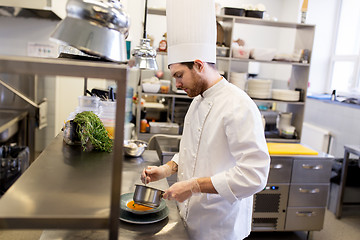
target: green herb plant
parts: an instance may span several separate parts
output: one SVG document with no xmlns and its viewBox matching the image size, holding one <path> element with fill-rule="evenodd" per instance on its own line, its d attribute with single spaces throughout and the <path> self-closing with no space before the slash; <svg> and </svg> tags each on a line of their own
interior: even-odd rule
<svg viewBox="0 0 360 240">
<path fill-rule="evenodd" d="M 80 113 L 75 116 L 74 121 L 78 126 L 77 131 L 79 137 L 84 151 L 88 150 L 89 143 L 93 146 L 95 150 L 107 152 L 112 152 L 113 143 L 112 139 L 109 138 L 108 133 L 98 116 L 91 111 L 85 111 Z"/>
</svg>

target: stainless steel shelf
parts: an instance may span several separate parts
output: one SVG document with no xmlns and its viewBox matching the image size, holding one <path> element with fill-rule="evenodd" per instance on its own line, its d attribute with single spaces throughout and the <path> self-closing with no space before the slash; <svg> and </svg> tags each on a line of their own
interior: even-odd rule
<svg viewBox="0 0 360 240">
<path fill-rule="evenodd" d="M 148 95 L 160 97 L 165 97 L 176 98 L 180 98 L 191 99 L 190 97 L 185 94 L 168 93 L 156 93 L 142 92 L 143 95 Z"/>
<path fill-rule="evenodd" d="M 67 59 L 24 57 L 13 56 L 0 56 L 0 72 L 15 74 L 28 74 L 52 76 L 70 76 L 88 78 L 88 77 L 115 80 L 117 84 L 117 98 L 124 101 L 118 101 L 116 112 L 116 122 L 114 146 L 112 155 L 107 157 L 111 163 L 105 177 L 102 171 L 103 166 L 92 157 L 84 157 L 59 146 L 61 151 L 56 148 L 50 148 L 45 150 L 40 159 L 36 160 L 5 195 L 0 200 L 0 216 L 1 228 L 62 228 L 100 228 L 109 229 L 109 239 L 118 239 L 118 220 L 120 212 L 119 206 L 121 186 L 123 151 L 123 143 L 126 88 L 120 86 L 126 86 L 127 66 L 123 64 L 86 61 Z M 70 165 L 63 172 L 53 167 L 53 163 L 56 167 L 60 162 Z M 33 184 L 30 191 L 21 184 L 24 178 Z M 47 193 L 42 191 L 47 184 L 53 184 Z M 68 198 L 64 201 L 60 201 L 59 196 L 65 193 Z M 83 164 L 83 170 L 75 171 L 77 164 Z M 102 178 L 95 182 L 91 178 L 96 174 Z M 93 194 L 93 189 L 97 189 L 102 195 Z M 75 161 L 70 158 L 68 154 L 75 155 Z M 54 159 L 59 159 L 58 163 L 50 162 Z M 98 164 L 98 168 L 92 168 L 92 164 Z M 106 161 L 102 154 L 97 157 Z M 27 178 L 28 174 L 34 178 Z"/>
<path fill-rule="evenodd" d="M 235 58 L 231 58 L 231 61 L 238 62 L 246 62 L 246 63 L 250 62 L 254 62 L 270 64 L 275 64 L 288 65 L 297 66 L 306 67 L 310 67 L 310 64 L 308 63 L 293 62 L 287 61 L 267 61 L 251 59 L 245 59 Z M 224 56 L 223 58 L 222 56 L 221 60 L 225 60 Z M 230 58 L 227 59 L 230 60 Z"/>
<path fill-rule="evenodd" d="M 228 15 L 218 15 L 216 16 L 218 21 L 230 21 L 234 20 L 237 23 L 250 24 L 254 25 L 269 26 L 275 27 L 292 28 L 315 28 L 315 25 L 307 24 L 296 23 L 286 22 L 273 21 L 256 18 L 244 17 Z M 159 15 L 166 16 L 166 10 L 164 9 L 148 8 L 148 14 Z"/>
<path fill-rule="evenodd" d="M 283 103 L 295 105 L 305 105 L 305 103 L 304 102 L 292 101 L 283 101 L 279 100 L 267 99 L 253 99 L 254 102 L 261 103 Z"/>
</svg>

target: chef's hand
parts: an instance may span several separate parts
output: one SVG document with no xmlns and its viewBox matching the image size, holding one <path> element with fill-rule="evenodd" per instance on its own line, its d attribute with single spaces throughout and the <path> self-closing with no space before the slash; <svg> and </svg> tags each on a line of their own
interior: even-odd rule
<svg viewBox="0 0 360 240">
<path fill-rule="evenodd" d="M 156 166 L 149 166 L 142 171 L 141 177 L 141 181 L 146 184 L 152 182 L 162 179 L 171 175 L 171 168 L 169 165 L 165 164 L 158 167 Z"/>
<path fill-rule="evenodd" d="M 166 190 L 163 196 L 164 199 L 173 200 L 175 200 L 179 202 L 182 202 L 189 198 L 194 194 L 202 192 L 201 191 L 200 186 L 197 180 L 198 179 L 189 179 L 191 180 L 182 181 L 174 183 L 168 190 Z"/>
</svg>

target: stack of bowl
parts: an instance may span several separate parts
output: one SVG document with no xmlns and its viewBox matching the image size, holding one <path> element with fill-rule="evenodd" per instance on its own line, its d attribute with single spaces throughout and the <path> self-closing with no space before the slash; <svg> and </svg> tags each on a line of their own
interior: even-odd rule
<svg viewBox="0 0 360 240">
<path fill-rule="evenodd" d="M 230 72 L 230 83 L 231 83 L 243 90 L 247 89 L 246 88 L 247 74 L 247 73 Z"/>
<path fill-rule="evenodd" d="M 289 101 L 299 101 L 300 99 L 300 93 L 299 91 L 283 89 L 273 89 L 272 92 L 272 98 L 276 100 Z"/>
<path fill-rule="evenodd" d="M 264 79 L 249 79 L 247 82 L 247 91 L 248 95 L 252 98 L 264 99 L 268 99 L 271 98 L 272 80 Z"/>
</svg>

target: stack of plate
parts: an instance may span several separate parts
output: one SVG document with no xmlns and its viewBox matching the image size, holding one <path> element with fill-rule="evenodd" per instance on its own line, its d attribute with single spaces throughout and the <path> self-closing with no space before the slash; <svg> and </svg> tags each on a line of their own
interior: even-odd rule
<svg viewBox="0 0 360 240">
<path fill-rule="evenodd" d="M 247 77 L 247 73 L 230 72 L 230 83 L 231 83 L 243 90 L 245 90 L 246 86 Z"/>
<path fill-rule="evenodd" d="M 255 98 L 262 99 L 266 99 L 271 98 L 271 92 L 272 84 L 272 80 L 260 79 L 249 79 L 247 83 L 247 92 L 250 97 Z"/>
<path fill-rule="evenodd" d="M 146 208 L 139 208 L 137 211 L 136 208 L 129 208 L 128 205 L 133 203 L 133 194 L 135 193 L 127 193 L 121 195 L 120 208 L 120 220 L 124 221 L 125 222 L 137 224 L 148 224 L 158 222 L 164 219 L 168 216 L 169 212 L 169 211 L 164 200 L 162 199 L 160 204 L 159 207 L 146 210 Z"/>
<path fill-rule="evenodd" d="M 272 92 L 272 98 L 276 100 L 289 101 L 299 101 L 300 97 L 300 92 L 298 91 L 293 90 L 279 89 L 273 89 Z"/>
</svg>

